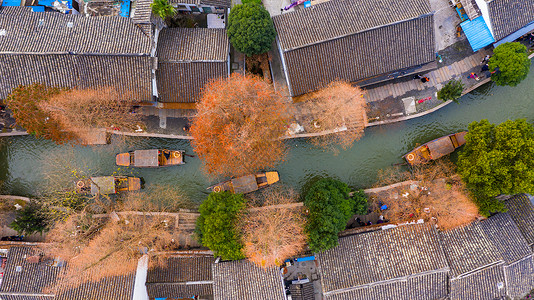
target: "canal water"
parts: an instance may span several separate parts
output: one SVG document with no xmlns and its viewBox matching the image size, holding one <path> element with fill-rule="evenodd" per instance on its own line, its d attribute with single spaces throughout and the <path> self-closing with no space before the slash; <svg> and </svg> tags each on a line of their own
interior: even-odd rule
<svg viewBox="0 0 534 300">
<path fill-rule="evenodd" d="M 277 167 L 283 183 L 298 189 L 309 179 L 317 175 L 334 176 L 354 187 L 367 187 L 375 183 L 378 170 L 388 168 L 393 164 L 402 162 L 401 156 L 417 145 L 450 133 L 465 130 L 470 122 L 486 118 L 495 123 L 499 123 L 508 119 L 525 118 L 530 122 L 534 121 L 534 67 L 529 77 L 517 87 L 500 87 L 490 83 L 461 98 L 459 104 L 450 104 L 444 108 L 426 116 L 403 122 L 367 128 L 364 137 L 351 148 L 336 155 L 311 146 L 304 140 L 291 140 L 287 142 L 290 148 L 286 161 Z M 206 175 L 198 158 L 186 157 L 186 164 L 182 166 L 156 169 L 118 169 L 115 165 L 115 154 L 129 150 L 156 148 L 183 149 L 190 154 L 194 154 L 188 141 L 156 138 L 132 138 L 114 137 L 112 145 L 92 147 L 82 147 L 66 145 L 57 145 L 52 142 L 28 136 L 0 138 L 0 194 L 37 195 L 46 183 L 46 175 L 66 169 L 82 169 L 93 175 L 108 175 L 113 173 L 130 174 L 143 177 L 147 186 L 155 184 L 177 186 L 194 201 L 201 202 L 207 195 L 205 189 L 209 184 L 225 179 L 210 177 Z"/>
</svg>

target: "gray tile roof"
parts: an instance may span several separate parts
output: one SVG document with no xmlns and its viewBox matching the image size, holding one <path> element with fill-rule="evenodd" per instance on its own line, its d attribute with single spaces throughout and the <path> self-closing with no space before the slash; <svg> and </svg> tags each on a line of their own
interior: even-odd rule
<svg viewBox="0 0 534 300">
<path fill-rule="evenodd" d="M 520 194 L 522 195 L 517 195 L 505 201 L 505 205 L 511 217 L 514 221 L 528 243 L 534 248 L 534 204 L 530 200 L 526 194 Z"/>
<path fill-rule="evenodd" d="M 151 50 L 152 42 L 130 19 L 118 16 L 110 17 L 86 17 L 79 15 L 67 15 L 58 13 L 38 12 L 31 12 L 18 15 L 8 15 L 0 14 L 0 29 L 6 29 L 6 35 L 0 37 L 0 53 L 59 53 L 94 54 L 124 54 L 149 55 Z"/>
<path fill-rule="evenodd" d="M 306 282 L 308 283 L 300 284 L 290 284 L 289 289 L 293 300 L 315 300 L 314 290 L 314 286 L 313 282 Z"/>
<path fill-rule="evenodd" d="M 498 250 L 506 263 L 510 264 L 526 257 L 532 255 L 532 250 L 524 238 L 514 222 L 508 213 L 499 213 L 480 223 L 480 226 L 485 234 Z"/>
<path fill-rule="evenodd" d="M 253 299 L 258 300 L 286 300 L 283 281 L 281 273 L 278 268 L 273 268 L 263 269 L 246 260 L 225 262 L 213 264 L 214 290 L 214 300 L 249 300 Z"/>
<path fill-rule="evenodd" d="M 431 8 L 428 0 L 389 0 L 375 1 L 353 0 L 334 0 L 273 17 L 281 47 L 285 51 L 334 39 L 351 35 L 376 28 L 415 18 L 431 13 Z"/>
<path fill-rule="evenodd" d="M 152 101 L 152 58 L 148 56 L 105 56 L 83 55 L 36 55 L 26 54 L 22 55 L 8 54 L 0 54 L 0 75 L 0 98 L 5 98 L 17 85 L 25 85 L 33 83 L 41 83 L 52 86 L 87 88 L 94 88 L 108 86 L 115 87 L 119 92 L 131 94 L 132 100 Z"/>
<path fill-rule="evenodd" d="M 404 278 L 394 281 L 369 285 L 356 289 L 352 289 L 349 291 L 330 294 L 324 298 L 327 300 L 375 300 L 379 299 L 410 300 L 428 300 L 441 299 L 447 297 L 448 285 L 447 271 L 439 272 Z"/>
<path fill-rule="evenodd" d="M 510 265 L 505 266 L 504 269 L 507 281 L 507 292 L 509 296 L 514 297 L 518 297 L 523 295 L 531 290 L 534 286 L 534 256 L 531 255 L 525 258 Z"/>
<path fill-rule="evenodd" d="M 442 244 L 450 266 L 451 272 L 451 277 L 454 278 L 481 268 L 504 261 L 498 249 L 484 233 L 479 223 L 473 223 L 463 227 L 441 232 Z"/>
<path fill-rule="evenodd" d="M 229 40 L 225 29 L 193 28 L 165 28 L 160 33 L 158 39 L 157 53 L 158 59 L 162 62 L 224 62 L 228 60 L 229 50 Z"/>
<path fill-rule="evenodd" d="M 136 0 L 135 8 L 135 12 L 132 18 L 131 17 L 132 22 L 139 25 L 144 33 L 151 37 L 152 35 L 152 24 L 151 20 L 152 14 L 151 4 L 153 3 L 153 0 Z"/>
<path fill-rule="evenodd" d="M 43 254 L 37 248 L 27 247 L 11 247 L 8 253 L 6 267 L 2 282 L 0 286 L 0 298 L 9 299 L 5 297 L 11 293 L 21 294 L 36 294 L 47 295 L 45 289 L 53 284 L 62 270 L 61 267 L 50 266 L 43 260 L 37 263 L 31 263 L 27 261 L 27 257 Z M 12 299 L 23 300 L 23 298 L 10 298 Z M 20 267 L 20 272 L 17 271 L 17 267 Z M 30 298 L 34 300 L 39 298 Z"/>
<path fill-rule="evenodd" d="M 534 21 L 534 0 L 494 0 L 488 2 L 488 7 L 496 42 L 497 41 L 522 28 Z"/>
<path fill-rule="evenodd" d="M 465 277 L 451 279 L 450 288 L 450 300 L 478 300 L 499 299 L 501 297 L 506 295 L 505 279 L 503 269 L 503 262 L 480 270 Z"/>
<path fill-rule="evenodd" d="M 340 239 L 338 247 L 316 254 L 319 265 L 324 294 L 346 289 L 353 289 L 378 282 L 394 280 L 423 273 L 445 272 L 448 268 L 443 252 L 440 246 L 437 231 L 428 224 L 418 224 L 351 236 Z M 404 288 L 394 283 L 392 288 Z M 411 291 L 416 294 L 421 291 Z"/>
<path fill-rule="evenodd" d="M 413 0 L 397 1 L 393 0 L 364 2 L 360 5 L 351 0 L 335 0 L 278 16 L 273 18 L 286 67 L 292 95 L 296 96 L 316 90 L 336 79 L 346 80 L 352 82 L 410 67 L 429 63 L 435 59 L 435 50 L 433 18 L 428 1 Z"/>
<path fill-rule="evenodd" d="M 102 300 L 132 300 L 135 278 L 135 272 L 131 274 L 122 276 L 107 277 L 95 282 L 86 282 L 74 288 L 62 288 L 56 295 L 55 300 L 63 300 L 84 299 L 91 300 L 95 299 Z"/>
<path fill-rule="evenodd" d="M 200 98 L 202 89 L 204 88 L 205 84 L 213 80 L 223 77 L 228 77 L 228 66 L 227 62 L 191 62 L 187 63 L 159 63 L 156 73 L 158 91 L 159 97 L 161 102 L 173 102 L 190 103 L 198 101 Z"/>
<path fill-rule="evenodd" d="M 5 15 L 9 15 L 13 16 L 14 15 L 19 15 L 33 12 L 31 7 L 23 6 L 0 6 L 0 14 Z"/>
<path fill-rule="evenodd" d="M 215 260 L 213 256 L 195 256 L 191 257 L 177 256 L 172 256 L 165 259 L 165 264 L 154 267 L 150 267 L 148 271 L 146 283 L 147 288 L 150 298 L 181 297 L 190 297 L 196 295 L 213 295 L 213 287 L 212 283 L 206 283 L 213 281 L 212 270 L 212 264 Z"/>
</svg>

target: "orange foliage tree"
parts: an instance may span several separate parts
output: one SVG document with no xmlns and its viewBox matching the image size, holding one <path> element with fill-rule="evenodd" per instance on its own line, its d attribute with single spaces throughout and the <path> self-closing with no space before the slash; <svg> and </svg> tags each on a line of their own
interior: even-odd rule
<svg viewBox="0 0 534 300">
<path fill-rule="evenodd" d="M 6 100 L 7 105 L 12 110 L 17 123 L 31 133 L 52 140 L 57 143 L 90 141 L 97 128 L 114 127 L 133 129 L 140 123 L 140 117 L 136 114 L 129 113 L 134 103 L 128 100 L 128 95 L 122 95 L 110 88 L 80 90 L 76 89 L 71 90 L 45 86 L 41 84 L 33 84 L 28 86 L 20 86 L 11 93 Z"/>
<path fill-rule="evenodd" d="M 40 105 L 42 102 L 46 102 L 49 98 L 62 92 L 59 88 L 46 86 L 41 84 L 34 84 L 27 86 L 20 86 L 14 89 L 10 95 L 6 99 L 6 104 L 13 111 L 13 116 L 19 125 L 26 129 L 30 134 L 47 139 L 51 139 L 57 143 L 63 143 L 76 138 L 71 133 L 62 131 L 62 128 L 58 121 L 53 119 L 48 111 L 43 110 Z"/>
<path fill-rule="evenodd" d="M 264 206 L 249 208 L 241 220 L 240 225 L 243 234 L 242 239 L 244 246 L 243 252 L 248 259 L 258 265 L 265 268 L 269 267 L 282 265 L 285 260 L 300 253 L 305 249 L 306 243 L 306 234 L 304 230 L 305 219 L 302 213 L 303 206 L 296 206 L 293 200 L 297 198 L 289 192 L 285 192 L 278 190 L 269 190 L 262 193 L 264 197 Z"/>
<path fill-rule="evenodd" d="M 209 173 L 221 175 L 242 175 L 273 166 L 283 158 L 286 152 L 286 148 L 280 137 L 284 135 L 288 121 L 287 105 L 282 95 L 271 86 L 258 77 L 233 74 L 229 78 L 225 78 L 209 83 L 205 88 L 200 101 L 197 106 L 197 113 L 192 122 L 191 135 L 195 138 L 192 142 L 195 151 L 204 162 Z"/>
<path fill-rule="evenodd" d="M 344 81 L 334 81 L 324 88 L 317 92 L 310 94 L 305 97 L 306 101 L 301 103 L 303 111 L 305 111 L 307 116 L 308 128 L 313 132 L 332 132 L 328 134 L 319 135 L 311 139 L 312 143 L 325 148 L 333 148 L 336 144 L 345 149 L 349 147 L 363 136 L 366 123 L 366 103 L 361 89 Z"/>
<path fill-rule="evenodd" d="M 62 275 L 61 285 L 75 287 L 87 281 L 97 281 L 103 278 L 124 275 L 135 272 L 138 260 L 146 250 L 157 251 L 174 250 L 180 246 L 175 242 L 179 240 L 180 228 L 175 228 L 167 215 L 158 213 L 151 213 L 155 207 L 145 202 L 135 201 L 116 209 L 123 210 L 143 211 L 143 213 L 134 213 L 112 217 L 96 217 L 85 210 L 70 215 L 63 221 L 58 221 L 46 237 L 47 244 L 43 250 L 52 257 L 58 257 L 67 262 L 67 269 Z"/>
</svg>

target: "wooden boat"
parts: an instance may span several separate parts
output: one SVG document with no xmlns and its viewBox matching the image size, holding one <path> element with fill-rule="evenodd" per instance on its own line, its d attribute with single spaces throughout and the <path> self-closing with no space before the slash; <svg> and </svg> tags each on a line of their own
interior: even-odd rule
<svg viewBox="0 0 534 300">
<path fill-rule="evenodd" d="M 184 164 L 184 151 L 178 150 L 156 149 L 151 149 L 149 150 L 138 150 L 132 151 L 125 153 L 120 153 L 116 155 L 116 164 L 120 166 L 145 167 L 160 167 L 178 165 Z"/>
<path fill-rule="evenodd" d="M 434 160 L 449 154 L 453 152 L 458 148 L 466 143 L 465 138 L 467 131 L 461 132 L 444 136 L 426 143 L 416 148 L 410 152 L 403 156 L 403 157 L 410 165 L 423 164 L 428 162 Z"/>
<path fill-rule="evenodd" d="M 238 193 L 242 194 L 249 193 L 268 186 L 273 184 L 279 181 L 279 175 L 277 171 L 273 171 L 269 172 L 263 172 L 255 174 L 252 174 L 232 179 L 209 187 L 213 192 L 219 192 L 228 191 L 232 193 Z"/>
<path fill-rule="evenodd" d="M 78 192 L 87 193 L 91 193 L 92 195 L 103 194 L 115 194 L 120 192 L 129 191 L 135 191 L 141 189 L 141 179 L 136 177 L 120 176 L 104 176 L 100 177 L 92 177 L 89 179 L 79 180 L 76 185 Z"/>
</svg>

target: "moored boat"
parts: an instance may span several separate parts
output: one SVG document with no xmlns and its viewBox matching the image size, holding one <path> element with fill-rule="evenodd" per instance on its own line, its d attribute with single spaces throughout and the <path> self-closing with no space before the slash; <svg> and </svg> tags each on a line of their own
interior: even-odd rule
<svg viewBox="0 0 534 300">
<path fill-rule="evenodd" d="M 80 180 L 76 182 L 76 187 L 78 191 L 82 193 L 89 193 L 93 195 L 102 194 L 115 194 L 120 192 L 140 190 L 142 188 L 141 183 L 141 179 L 137 177 L 121 176 L 102 176 L 100 177 L 92 177 L 89 179 Z"/>
<path fill-rule="evenodd" d="M 452 134 L 438 138 L 415 148 L 415 149 L 403 156 L 404 159 L 411 165 L 423 164 L 428 162 L 439 158 L 449 154 L 453 152 L 458 148 L 466 143 L 465 138 L 467 131 L 463 131 L 458 133 Z"/>
<path fill-rule="evenodd" d="M 232 193 L 238 193 L 243 194 L 252 192 L 265 187 L 269 186 L 279 181 L 279 173 L 276 171 L 272 171 L 268 172 L 263 172 L 255 174 L 251 174 L 229 180 L 209 187 L 213 192 L 219 192 L 228 191 Z"/>
<path fill-rule="evenodd" d="M 120 153 L 116 155 L 116 164 L 120 166 L 145 167 L 160 167 L 178 165 L 184 164 L 184 151 L 180 150 L 156 149 L 151 149 L 149 150 L 138 150 L 132 151 L 125 153 Z"/>
</svg>

